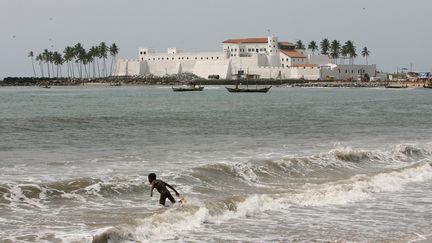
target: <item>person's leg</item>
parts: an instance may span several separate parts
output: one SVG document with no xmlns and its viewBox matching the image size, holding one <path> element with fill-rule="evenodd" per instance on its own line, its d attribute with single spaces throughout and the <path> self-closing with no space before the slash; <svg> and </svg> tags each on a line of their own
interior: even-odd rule
<svg viewBox="0 0 432 243">
<path fill-rule="evenodd" d="M 164 193 L 160 195 L 160 198 L 159 203 L 164 206 L 165 206 L 166 197 L 167 197 L 165 193 Z"/>
</svg>

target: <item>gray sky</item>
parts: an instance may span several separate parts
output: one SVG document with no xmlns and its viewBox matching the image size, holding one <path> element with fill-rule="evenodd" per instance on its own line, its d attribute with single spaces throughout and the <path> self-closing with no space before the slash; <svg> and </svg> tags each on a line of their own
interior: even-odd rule
<svg viewBox="0 0 432 243">
<path fill-rule="evenodd" d="M 299 1 L 283 0 L 216 0 L 160 0 L 154 1 L 134 0 L 0 0 L 0 79 L 9 76 L 32 76 L 31 60 L 27 57 L 29 51 L 34 51 L 36 55 L 45 49 L 63 51 L 65 46 L 81 42 L 86 48 L 104 41 L 109 45 L 114 42 L 120 47 L 119 58 L 136 58 L 138 47 L 149 47 L 165 52 L 168 47 L 178 47 L 186 51 L 221 51 L 221 41 L 229 38 L 252 37 L 266 37 L 268 29 L 281 40 L 293 42 L 300 39 L 306 44 L 312 40 L 320 41 L 324 38 L 335 39 L 342 41 L 353 40 L 360 56 L 361 49 L 365 46 L 372 52 L 368 62 L 377 64 L 379 69 L 386 71 L 396 71 L 397 67 L 410 67 L 411 62 L 415 71 L 430 71 L 432 67 L 432 19 L 432 1 L 428 0 L 326 0 L 305 0 Z M 364 59 L 360 57 L 355 63 L 365 63 Z"/>
</svg>

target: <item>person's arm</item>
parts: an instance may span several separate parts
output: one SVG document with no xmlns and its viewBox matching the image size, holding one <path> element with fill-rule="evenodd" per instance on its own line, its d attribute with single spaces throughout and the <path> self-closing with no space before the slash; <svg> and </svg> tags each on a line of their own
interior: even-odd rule
<svg viewBox="0 0 432 243">
<path fill-rule="evenodd" d="M 155 187 L 153 183 L 152 184 L 150 195 L 152 198 L 154 187 Z"/>
<path fill-rule="evenodd" d="M 180 195 L 172 186 L 167 183 L 165 183 L 166 186 L 173 190 L 176 194 L 176 196 L 180 196 Z"/>
</svg>

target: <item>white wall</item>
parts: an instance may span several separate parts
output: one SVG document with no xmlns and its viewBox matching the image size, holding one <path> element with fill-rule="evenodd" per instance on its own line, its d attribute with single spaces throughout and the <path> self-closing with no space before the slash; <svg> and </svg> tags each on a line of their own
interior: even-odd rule
<svg viewBox="0 0 432 243">
<path fill-rule="evenodd" d="M 375 77 L 376 73 L 376 65 L 330 65 L 330 66 L 322 68 L 321 79 L 325 79 L 327 77 L 332 77 L 336 79 L 342 79 L 353 78 L 353 80 L 355 80 L 360 76 L 363 74 L 367 73 L 370 77 Z"/>
<path fill-rule="evenodd" d="M 308 63 L 310 64 L 325 65 L 331 63 L 331 62 L 328 56 L 326 55 L 315 55 L 309 54 L 308 57 Z"/>
</svg>

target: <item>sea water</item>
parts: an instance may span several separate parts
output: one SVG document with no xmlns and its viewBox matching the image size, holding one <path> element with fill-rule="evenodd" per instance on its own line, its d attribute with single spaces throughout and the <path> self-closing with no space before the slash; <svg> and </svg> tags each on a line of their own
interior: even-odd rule
<svg viewBox="0 0 432 243">
<path fill-rule="evenodd" d="M 266 94 L 229 94 L 223 87 L 211 86 L 200 92 L 174 92 L 168 87 L 123 86 L 119 87 L 55 87 L 48 89 L 33 87 L 2 87 L 0 91 L 0 242 L 7 242 L 233 242 L 409 242 L 427 237 L 432 231 L 432 93 L 425 89 L 309 89 L 274 87 Z M 163 207 L 158 205 L 158 192 L 151 198 L 147 175 L 153 172 L 177 189 L 189 202 L 182 207 Z"/>
</svg>

